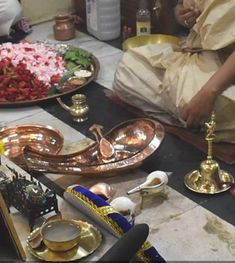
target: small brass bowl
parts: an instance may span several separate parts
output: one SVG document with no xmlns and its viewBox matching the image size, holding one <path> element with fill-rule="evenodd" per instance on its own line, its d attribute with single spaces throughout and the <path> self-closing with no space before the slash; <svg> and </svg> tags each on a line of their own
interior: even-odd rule
<svg viewBox="0 0 235 263">
<path fill-rule="evenodd" d="M 81 228 L 79 224 L 71 220 L 63 219 L 59 219 L 47 223 L 42 226 L 40 231 L 44 244 L 51 250 L 57 252 L 62 252 L 67 251 L 79 244 L 79 241 L 81 232 Z"/>
<path fill-rule="evenodd" d="M 150 44 L 157 44 L 168 43 L 174 45 L 179 46 L 181 42 L 181 39 L 172 35 L 156 34 L 149 34 L 151 35 L 134 36 L 136 37 L 128 38 L 128 39 L 124 41 L 122 46 L 124 51 L 128 50 L 128 49 L 142 46 Z"/>
</svg>

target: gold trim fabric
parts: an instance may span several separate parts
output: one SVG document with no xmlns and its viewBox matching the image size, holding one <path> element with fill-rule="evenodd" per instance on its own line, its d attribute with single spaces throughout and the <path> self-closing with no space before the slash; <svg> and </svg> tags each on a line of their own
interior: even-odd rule
<svg viewBox="0 0 235 263">
<path fill-rule="evenodd" d="M 113 208 L 108 206 L 102 207 L 97 207 L 90 199 L 78 192 L 70 188 L 66 188 L 66 192 L 72 195 L 82 202 L 83 204 L 87 206 L 95 213 L 100 216 L 100 217 L 112 230 L 115 234 L 116 233 L 120 238 L 124 233 L 120 226 L 109 217 L 108 216 L 108 215 L 113 213 L 117 213 L 119 214 L 120 213 Z M 147 240 L 142 247 L 138 252 L 137 254 L 141 261 L 146 263 L 150 263 L 151 261 L 144 255 L 144 251 L 152 247 L 151 246 L 151 245 Z"/>
</svg>

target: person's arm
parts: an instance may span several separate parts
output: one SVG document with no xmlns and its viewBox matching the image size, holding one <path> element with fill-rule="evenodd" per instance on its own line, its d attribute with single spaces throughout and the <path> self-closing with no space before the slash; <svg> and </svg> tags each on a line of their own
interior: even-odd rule
<svg viewBox="0 0 235 263">
<path fill-rule="evenodd" d="M 215 103 L 218 96 L 230 86 L 235 80 L 235 50 L 230 56 L 229 56 L 225 62 L 220 68 L 208 81 L 183 109 L 182 117 L 186 122 L 188 128 L 196 128 L 204 124 L 204 122 L 208 120 L 214 108 Z"/>
<path fill-rule="evenodd" d="M 178 1 L 178 3 L 175 7 L 175 17 L 178 23 L 184 27 L 188 28 L 192 28 L 195 23 L 197 18 L 200 14 L 200 11 L 194 7 L 186 8 L 183 6 L 182 1 Z"/>
</svg>

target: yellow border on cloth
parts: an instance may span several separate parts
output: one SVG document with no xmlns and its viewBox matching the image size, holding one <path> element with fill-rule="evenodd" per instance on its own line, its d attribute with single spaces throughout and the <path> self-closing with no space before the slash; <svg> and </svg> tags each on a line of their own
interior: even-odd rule
<svg viewBox="0 0 235 263">
<path fill-rule="evenodd" d="M 81 202 L 87 206 L 89 206 L 90 209 L 101 217 L 106 224 L 109 225 L 114 232 L 121 237 L 124 233 L 120 226 L 110 218 L 108 216 L 109 214 L 116 213 L 120 214 L 118 211 L 113 208 L 109 206 L 107 206 L 100 208 L 95 205 L 90 199 L 78 192 L 70 188 L 67 188 L 66 191 L 67 193 L 71 194 L 81 201 Z M 143 262 L 147 263 L 151 263 L 151 261 L 144 255 L 144 251 L 148 249 L 152 246 L 150 243 L 151 242 L 146 241 L 142 247 L 137 253 L 137 255 Z"/>
</svg>

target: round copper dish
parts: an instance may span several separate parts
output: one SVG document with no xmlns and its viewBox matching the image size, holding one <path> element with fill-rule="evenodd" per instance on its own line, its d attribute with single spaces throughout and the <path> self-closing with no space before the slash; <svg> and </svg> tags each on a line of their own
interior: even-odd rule
<svg viewBox="0 0 235 263">
<path fill-rule="evenodd" d="M 28 145 L 34 149 L 42 153 L 58 154 L 62 147 L 64 142 L 64 138 L 62 134 L 57 130 L 49 126 L 25 124 L 26 125 L 20 125 L 12 127 L 8 127 L 0 130 L 0 139 L 3 143 L 5 152 L 4 155 L 10 159 L 15 163 L 23 167 L 25 163 L 23 157 L 23 150 L 26 145 Z"/>
<path fill-rule="evenodd" d="M 93 62 L 94 69 L 93 73 L 91 77 L 87 78 L 85 83 L 70 89 L 62 90 L 61 88 L 61 92 L 44 98 L 33 100 L 29 100 L 10 102 L 0 102 L 0 107 L 4 108 L 17 107 L 22 107 L 36 105 L 42 102 L 54 100 L 55 98 L 62 97 L 66 95 L 75 93 L 78 90 L 83 87 L 87 85 L 94 80 L 97 76 L 100 68 L 100 64 L 97 58 L 92 54 L 91 53 L 91 58 Z M 84 49 L 78 48 L 82 50 Z"/>
</svg>

